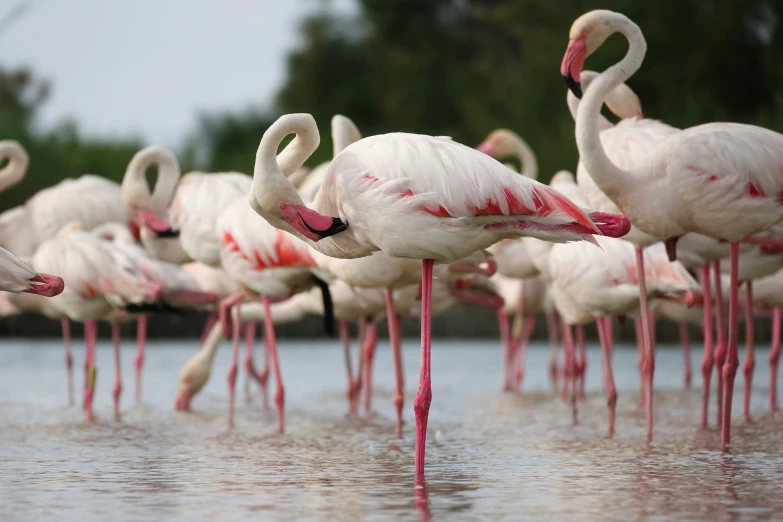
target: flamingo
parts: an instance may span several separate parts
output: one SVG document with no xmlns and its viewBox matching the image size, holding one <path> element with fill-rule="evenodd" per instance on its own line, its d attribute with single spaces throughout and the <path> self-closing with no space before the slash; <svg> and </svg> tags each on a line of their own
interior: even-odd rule
<svg viewBox="0 0 783 522">
<path fill-rule="evenodd" d="M 132 233 L 125 225 L 118 223 L 106 223 L 93 229 L 92 233 L 109 242 L 106 247 L 118 265 L 127 266 L 141 278 L 159 285 L 161 289 L 158 299 L 172 306 L 178 307 L 199 308 L 217 303 L 218 296 L 214 293 L 202 290 L 199 284 L 190 277 L 179 265 L 156 259 L 135 243 Z M 135 384 L 135 396 L 137 402 L 141 402 L 142 392 L 142 371 L 145 354 L 145 346 L 147 323 L 147 315 L 140 315 L 137 320 L 137 352 L 135 360 L 136 379 Z"/>
<path fill-rule="evenodd" d="M 585 58 L 594 52 L 612 34 L 619 32 L 629 41 L 629 50 L 623 59 L 596 78 L 580 104 L 577 116 L 576 139 L 581 159 L 597 186 L 628 215 L 635 226 L 649 235 L 666 241 L 670 254 L 674 259 L 677 239 L 688 231 L 730 241 L 730 273 L 728 355 L 722 370 L 724 390 L 723 406 L 722 447 L 727 451 L 730 445 L 731 410 L 735 377 L 739 362 L 737 347 L 738 282 L 737 273 L 740 239 L 769 229 L 783 218 L 783 207 L 780 196 L 783 191 L 783 176 L 779 167 L 783 162 L 783 135 L 756 126 L 732 123 L 712 123 L 674 132 L 646 154 L 636 167 L 624 169 L 615 164 L 604 150 L 598 131 L 597 116 L 606 93 L 629 78 L 641 65 L 646 49 L 644 37 L 638 26 L 622 14 L 598 9 L 583 15 L 574 22 L 569 33 L 570 41 L 561 66 L 561 72 L 576 95 L 582 95 L 577 83 Z M 651 438 L 651 404 L 648 396 L 648 438 Z M 650 353 L 647 363 L 648 380 L 652 375 L 653 359 Z"/>
<path fill-rule="evenodd" d="M 98 237 L 83 230 L 79 223 L 73 222 L 65 226 L 56 236 L 41 243 L 33 258 L 33 267 L 48 271 L 59 271 L 66 285 L 62 293 L 52 298 L 52 304 L 71 320 L 84 322 L 86 347 L 84 404 L 87 420 L 94 420 L 92 408 L 96 377 L 95 356 L 98 320 L 112 320 L 116 309 L 132 304 L 142 303 L 155 296 L 159 292 L 160 286 L 147 284 L 117 265 L 112 256 Z M 115 395 L 115 414 L 117 411 L 118 395 Z"/>
<path fill-rule="evenodd" d="M 329 277 L 323 270 L 318 270 L 306 244 L 295 236 L 274 228 L 258 216 L 247 203 L 247 198 L 242 196 L 229 205 L 219 216 L 217 226 L 221 244 L 220 263 L 226 271 L 241 287 L 237 293 L 220 303 L 220 320 L 225 336 L 229 335 L 227 319 L 229 309 L 247 297 L 260 297 L 265 307 L 269 307 L 272 301 L 287 298 L 316 284 L 322 289 L 325 301 L 329 299 L 326 281 Z M 275 401 L 278 409 L 279 431 L 284 432 L 284 391 L 274 334 L 273 323 L 265 320 L 265 341 L 270 354 L 276 382 L 276 392 Z M 228 425 L 233 426 L 233 401 L 237 368 L 239 323 L 235 321 L 233 327 L 233 338 L 232 361 L 228 376 L 229 394 L 229 406 Z M 331 314 L 331 304 L 327 308 Z"/>
<path fill-rule="evenodd" d="M 422 260 L 422 340 L 419 390 L 414 403 L 416 422 L 415 473 L 423 476 L 427 420 L 431 401 L 430 324 L 433 261 L 456 261 L 503 239 L 528 235 L 555 241 L 572 241 L 591 238 L 592 234 L 624 235 L 630 225 L 623 216 L 584 212 L 556 191 L 519 175 L 482 153 L 444 138 L 397 133 L 365 138 L 347 147 L 333 159 L 313 208 L 306 207 L 296 190 L 283 173 L 295 171 L 290 164 L 282 168 L 275 155 L 284 136 L 297 135 L 282 154 L 293 163 L 300 166 L 319 144 L 318 130 L 313 117 L 304 113 L 281 116 L 265 133 L 258 148 L 250 202 L 252 208 L 274 226 L 298 236 L 315 249 L 331 257 L 346 258 L 363 257 L 379 250 L 393 256 Z"/>
<path fill-rule="evenodd" d="M 180 168 L 175 156 L 159 146 L 149 146 L 136 153 L 129 164 L 122 182 L 122 202 L 143 234 L 160 237 L 178 237 L 183 250 L 191 260 L 219 267 L 220 259 L 220 239 L 217 232 L 217 218 L 224 208 L 238 197 L 245 195 L 250 187 L 251 179 L 244 174 L 233 172 L 208 174 L 200 172 L 190 172 L 181 177 Z M 152 165 L 157 165 L 159 174 L 153 191 L 151 193 L 144 172 Z M 168 246 L 176 250 L 176 244 Z"/>
<path fill-rule="evenodd" d="M 179 411 L 190 411 L 192 398 L 199 393 L 210 377 L 215 355 L 224 338 L 222 325 L 213 323 L 202 344 L 202 348 L 188 360 L 181 370 L 180 375 L 180 380 L 175 399 L 175 409 Z M 269 309 L 271 313 L 270 320 L 279 324 L 298 321 L 304 316 L 304 312 L 295 300 L 291 299 L 284 302 L 273 304 Z M 265 309 L 262 303 L 255 302 L 251 303 L 242 303 L 234 308 L 235 322 L 251 322 L 266 321 Z"/>
</svg>

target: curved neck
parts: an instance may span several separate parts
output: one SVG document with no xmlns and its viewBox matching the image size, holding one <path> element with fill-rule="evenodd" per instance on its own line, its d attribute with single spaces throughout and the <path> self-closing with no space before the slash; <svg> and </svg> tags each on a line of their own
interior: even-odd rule
<svg viewBox="0 0 783 522">
<path fill-rule="evenodd" d="M 538 167 L 536 156 L 527 143 L 520 136 L 514 136 L 512 139 L 513 147 L 521 165 L 521 174 L 532 179 L 537 179 Z"/>
<path fill-rule="evenodd" d="M 624 35 L 629 43 L 629 48 L 624 58 L 618 63 L 610 67 L 593 80 L 578 108 L 576 126 L 576 139 L 581 161 L 599 188 L 611 199 L 615 199 L 618 194 L 633 187 L 635 181 L 633 175 L 615 165 L 605 153 L 599 134 L 599 120 L 601 107 L 605 98 L 611 90 L 625 81 L 641 66 L 646 50 L 646 43 L 639 27 L 629 20 L 618 23 L 617 31 Z"/>
<path fill-rule="evenodd" d="M 176 158 L 172 153 L 162 147 L 152 146 L 143 149 L 135 154 L 128 166 L 122 184 L 123 197 L 127 205 L 136 205 L 151 209 L 161 214 L 165 212 L 173 196 L 181 175 L 180 167 Z M 146 176 L 146 170 L 152 165 L 158 165 L 158 174 L 154 189 L 150 191 Z"/>
<path fill-rule="evenodd" d="M 20 182 L 26 173 L 29 163 L 29 157 L 26 152 L 18 142 L 9 140 L 0 141 L 0 161 L 7 158 L 9 163 L 0 171 L 0 192 Z"/>
<path fill-rule="evenodd" d="M 331 128 L 333 143 L 333 157 L 338 155 L 340 152 L 353 143 L 362 139 L 362 135 L 352 120 L 342 115 L 335 115 L 332 119 L 331 124 Z"/>
<path fill-rule="evenodd" d="M 303 118 L 289 118 L 284 121 L 289 124 L 278 125 L 282 119 L 277 120 L 267 131 L 262 138 L 256 157 L 256 174 L 259 162 L 263 156 L 267 168 L 273 167 L 286 177 L 292 174 L 302 167 L 305 162 L 317 148 L 320 142 L 320 138 L 317 127 L 311 116 L 309 123 Z M 284 138 L 291 134 L 295 134 L 295 138 L 277 156 L 277 149 Z"/>
<path fill-rule="evenodd" d="M 567 95 L 567 104 L 570 112 L 575 122 L 577 121 L 577 114 L 580 104 L 580 100 L 569 89 Z M 598 129 L 601 131 L 613 127 L 613 124 L 608 120 L 599 112 L 598 117 Z M 587 90 L 583 83 L 583 90 Z"/>
<path fill-rule="evenodd" d="M 204 355 L 209 361 L 211 365 L 216 353 L 223 341 L 223 336 L 220 322 L 214 324 L 207 337 L 201 350 L 203 351 Z"/>
</svg>

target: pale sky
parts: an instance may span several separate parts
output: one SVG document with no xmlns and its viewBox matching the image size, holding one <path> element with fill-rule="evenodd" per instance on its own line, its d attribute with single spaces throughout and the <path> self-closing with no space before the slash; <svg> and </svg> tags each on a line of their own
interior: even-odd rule
<svg viewBox="0 0 783 522">
<path fill-rule="evenodd" d="M 286 53 L 300 43 L 297 25 L 304 15 L 319 8 L 318 0 L 27 0 L 31 7 L 0 33 L 0 63 L 5 67 L 29 65 L 38 76 L 51 80 L 54 89 L 40 115 L 39 125 L 46 128 L 68 116 L 74 118 L 83 132 L 91 136 L 139 136 L 147 142 L 172 147 L 181 146 L 183 137 L 195 128 L 198 112 L 267 105 L 284 79 Z M 354 0 L 333 0 L 331 5 L 339 12 L 354 13 Z M 0 0 L 0 19 L 4 18 L 21 0 Z"/>
</svg>

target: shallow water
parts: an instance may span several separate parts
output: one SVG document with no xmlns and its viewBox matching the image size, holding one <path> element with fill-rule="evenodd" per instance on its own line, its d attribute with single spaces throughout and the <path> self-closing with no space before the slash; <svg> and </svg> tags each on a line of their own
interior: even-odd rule
<svg viewBox="0 0 783 522">
<path fill-rule="evenodd" d="M 645 419 L 638 405 L 636 351 L 626 346 L 615 352 L 615 372 L 619 394 L 616 436 L 606 438 L 606 414 L 597 347 L 588 351 L 587 401 L 579 404 L 578 424 L 573 424 L 571 406 L 551 393 L 546 370 L 547 350 L 542 346 L 531 347 L 523 397 L 512 396 L 499 392 L 500 356 L 496 343 L 435 341 L 433 355 L 433 396 L 427 452 L 427 477 L 425 487 L 413 487 L 413 415 L 410 403 L 417 385 L 418 349 L 416 341 L 406 341 L 406 428 L 402 441 L 394 438 L 391 359 L 388 346 L 382 344 L 376 357 L 374 415 L 347 419 L 341 351 L 334 342 L 281 342 L 281 360 L 286 385 L 287 433 L 276 435 L 276 414 L 262 409 L 255 388 L 252 405 L 245 405 L 240 374 L 236 430 L 228 431 L 225 426 L 227 350 L 219 354 L 211 383 L 193 402 L 194 413 L 173 413 L 172 405 L 179 369 L 194 351 L 194 343 L 152 343 L 148 350 L 142 406 L 133 405 L 133 343 L 123 345 L 124 415 L 121 424 L 111 421 L 112 353 L 106 341 L 99 348 L 95 425 L 84 424 L 79 407 L 68 407 L 61 344 L 4 341 L 0 355 L 0 520 L 427 520 L 701 520 L 722 521 L 773 520 L 783 518 L 783 420 L 767 415 L 768 374 L 765 351 L 759 349 L 753 403 L 755 424 L 745 426 L 737 415 L 732 439 L 733 455 L 720 454 L 718 432 L 698 430 L 700 377 L 696 373 L 693 391 L 682 391 L 682 356 L 678 350 L 659 349 L 656 368 L 655 441 L 648 449 L 644 445 Z M 741 405 L 742 376 L 739 372 L 735 405 Z M 81 383 L 81 349 L 75 379 Z M 694 369 L 698 371 L 698 352 L 694 352 Z"/>
</svg>

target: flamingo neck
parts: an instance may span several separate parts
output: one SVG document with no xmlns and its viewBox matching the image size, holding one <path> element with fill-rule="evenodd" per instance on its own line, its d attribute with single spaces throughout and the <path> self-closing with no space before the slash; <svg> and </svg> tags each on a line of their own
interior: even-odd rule
<svg viewBox="0 0 783 522">
<path fill-rule="evenodd" d="M 0 160 L 8 158 L 8 163 L 0 172 L 0 192 L 1 192 L 20 182 L 26 174 L 29 163 L 29 157 L 26 152 L 17 141 L 5 140 L 0 143 Z"/>
<path fill-rule="evenodd" d="M 538 169 L 537 159 L 534 153 L 528 144 L 519 136 L 512 136 L 512 145 L 517 156 L 520 162 L 522 175 L 531 179 L 537 179 Z"/>
<path fill-rule="evenodd" d="M 333 156 L 337 156 L 340 152 L 353 143 L 362 139 L 362 135 L 351 119 L 340 115 L 335 115 L 332 119 L 331 124 L 331 128 L 333 143 Z"/>
<path fill-rule="evenodd" d="M 170 151 L 158 146 L 149 146 L 136 153 L 129 164 L 121 185 L 123 202 L 126 208 L 140 207 L 149 209 L 160 215 L 164 215 L 173 197 L 181 175 L 180 167 L 176 158 Z M 151 191 L 146 178 L 146 170 L 153 165 L 158 165 L 158 174 L 154 189 Z"/>
<path fill-rule="evenodd" d="M 629 50 L 621 61 L 610 67 L 593 80 L 589 89 L 579 104 L 576 122 L 576 139 L 581 161 L 599 188 L 611 199 L 616 200 L 618 195 L 630 190 L 637 184 L 633 174 L 620 168 L 611 161 L 604 150 L 599 133 L 600 111 L 604 100 L 611 91 L 630 77 L 641 66 L 646 50 L 646 43 L 639 27 L 629 20 L 615 21 L 616 31 L 625 36 L 629 43 Z"/>
</svg>

